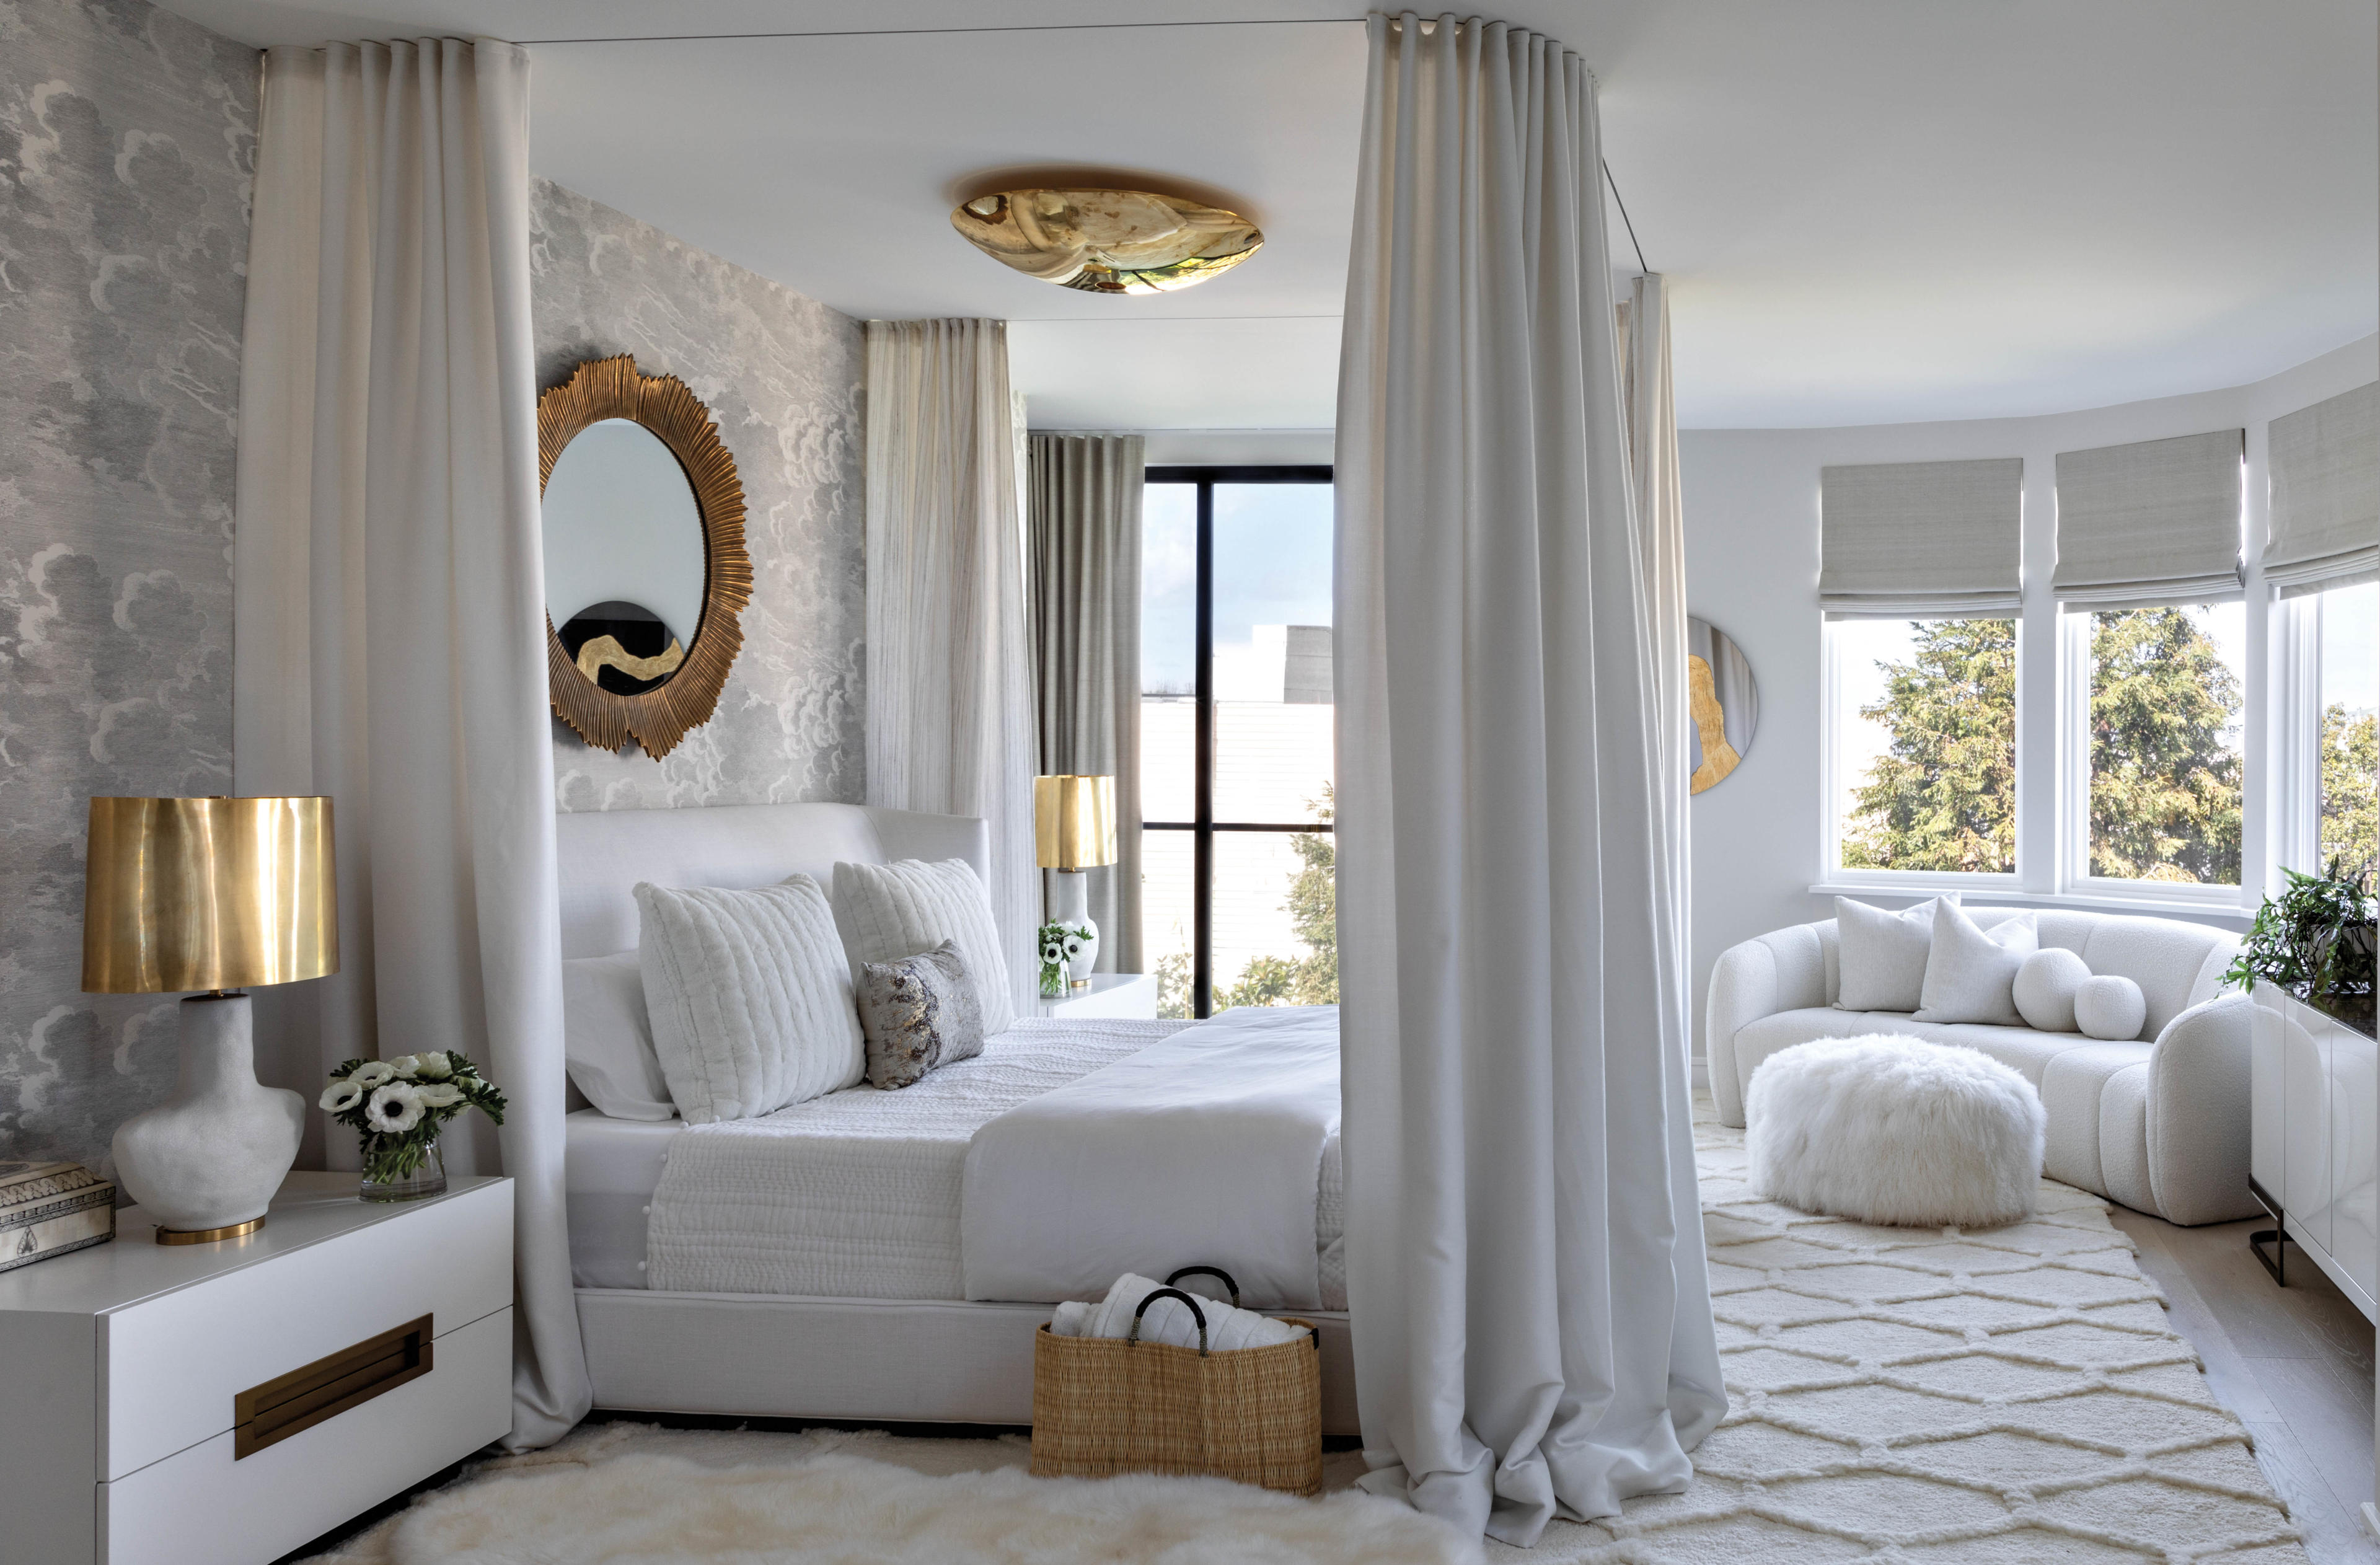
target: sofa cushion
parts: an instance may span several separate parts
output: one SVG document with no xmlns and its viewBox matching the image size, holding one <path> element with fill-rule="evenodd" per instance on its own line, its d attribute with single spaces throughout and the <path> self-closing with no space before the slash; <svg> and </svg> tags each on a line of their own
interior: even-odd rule
<svg viewBox="0 0 2380 1565">
<path fill-rule="evenodd" d="M 2154 1046 L 2139 1042 L 2081 1043 L 2064 1049 L 2047 1062 L 2040 1085 L 2048 1118 L 2044 1170 L 2049 1177 L 2089 1190 L 2106 1190 L 2101 1133 L 2102 1101 L 2107 1084 L 2120 1073 L 2147 1063 Z"/>
<path fill-rule="evenodd" d="M 1921 1003 L 1914 1013 L 1919 1020 L 1943 1024 L 1972 1023 L 2013 1026 L 2022 1020 L 2013 1000 L 2012 986 L 2024 959 L 2034 953 L 2036 944 L 2034 919 L 2027 916 L 2004 920 L 1986 931 L 1954 904 L 1945 901 L 1936 904 L 1932 943 L 1925 972 Z"/>
<path fill-rule="evenodd" d="M 1914 1012 L 1920 1002 L 1934 931 L 1936 907 L 1958 902 L 1958 893 L 1947 893 L 1900 911 L 1875 907 L 1843 897 L 1836 897 L 1839 975 L 1836 1005 L 1857 1012 Z"/>
<path fill-rule="evenodd" d="M 1900 1013 L 1847 1013 L 1832 1008 L 1812 1008 L 1778 1013 L 1745 1025 L 1736 1032 L 1735 1053 L 1741 1080 L 1746 1081 L 1763 1061 L 1783 1049 L 1822 1038 L 1900 1035 L 1973 1049 L 2020 1072 L 2039 1087 L 2048 1062 L 2068 1050 L 2093 1046 L 2079 1035 L 2049 1035 L 2026 1028 L 1974 1024 L 1925 1024 Z"/>
</svg>

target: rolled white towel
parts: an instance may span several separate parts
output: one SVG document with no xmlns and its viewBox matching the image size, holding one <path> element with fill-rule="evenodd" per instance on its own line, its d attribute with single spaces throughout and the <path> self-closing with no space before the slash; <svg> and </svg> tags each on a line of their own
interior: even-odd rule
<svg viewBox="0 0 2380 1565">
<path fill-rule="evenodd" d="M 1305 1328 L 1219 1301 L 1202 1299 L 1198 1307 L 1207 1322 L 1207 1347 L 1215 1352 L 1261 1347 L 1299 1340 L 1307 1334 Z M 1075 1332 L 1064 1331 L 1053 1321 L 1053 1333 L 1122 1339 L 1130 1335 L 1135 1309 L 1148 1295 L 1163 1287 L 1159 1281 L 1127 1273 L 1113 1284 L 1105 1299 L 1097 1305 L 1060 1305 L 1062 1313 L 1077 1307 L 1089 1312 Z M 1177 1299 L 1167 1298 L 1156 1301 L 1141 1318 L 1140 1339 L 1195 1348 L 1199 1345 L 1198 1326 L 1189 1308 Z"/>
<path fill-rule="evenodd" d="M 1088 1334 L 1086 1329 L 1098 1305 L 1084 1302 L 1067 1302 L 1057 1304 L 1050 1328 L 1052 1335 L 1076 1337 Z"/>
</svg>

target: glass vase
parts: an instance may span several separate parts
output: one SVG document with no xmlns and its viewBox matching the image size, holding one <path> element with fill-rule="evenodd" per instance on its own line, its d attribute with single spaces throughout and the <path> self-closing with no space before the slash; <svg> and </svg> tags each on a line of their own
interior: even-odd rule
<svg viewBox="0 0 2380 1565">
<path fill-rule="evenodd" d="M 375 1180 L 368 1172 L 360 1183 L 359 1199 L 369 1202 L 399 1202 L 419 1199 L 443 1194 L 447 1186 L 443 1162 L 443 1150 L 433 1143 L 423 1159 L 411 1172 L 384 1181 Z"/>
</svg>

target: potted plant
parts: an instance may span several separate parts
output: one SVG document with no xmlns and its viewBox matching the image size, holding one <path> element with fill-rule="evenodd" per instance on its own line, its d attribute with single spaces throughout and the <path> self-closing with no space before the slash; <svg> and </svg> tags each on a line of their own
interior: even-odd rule
<svg viewBox="0 0 2380 1565">
<path fill-rule="evenodd" d="M 501 1126 L 506 1105 L 503 1094 L 480 1075 L 476 1065 L 461 1052 L 431 1050 L 386 1061 L 351 1059 L 334 1071 L 319 1106 L 361 1134 L 364 1170 L 360 1198 L 369 1201 L 411 1200 L 443 1193 L 446 1182 L 438 1140 L 445 1122 L 475 1107 Z"/>
<path fill-rule="evenodd" d="M 2342 855 L 2333 858 L 2324 875 L 2313 876 L 2285 868 L 2287 882 L 2279 897 L 2266 897 L 2226 978 L 2244 988 L 2260 978 L 2367 1034 L 2374 1030 L 2374 867 L 2370 862 L 2350 872 Z"/>
</svg>

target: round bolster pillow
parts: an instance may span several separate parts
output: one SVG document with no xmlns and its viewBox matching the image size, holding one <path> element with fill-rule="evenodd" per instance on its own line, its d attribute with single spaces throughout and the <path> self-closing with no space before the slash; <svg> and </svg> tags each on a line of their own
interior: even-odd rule
<svg viewBox="0 0 2380 1565">
<path fill-rule="evenodd" d="M 2079 1029 L 2086 1036 L 2100 1040 L 2132 1040 L 2138 1037 L 2146 1018 L 2145 1000 L 2137 982 L 2119 976 L 2099 976 L 2085 979 L 2075 991 L 2073 1008 Z"/>
<path fill-rule="evenodd" d="M 2048 947 L 2038 950 L 2023 961 L 2013 980 L 2013 1001 L 2028 1026 L 2043 1032 L 2068 1033 L 2078 1031 L 2074 999 L 2081 986 L 2091 978 L 2089 968 L 2078 953 L 2063 948 Z"/>
</svg>

